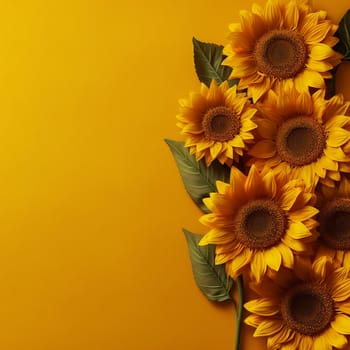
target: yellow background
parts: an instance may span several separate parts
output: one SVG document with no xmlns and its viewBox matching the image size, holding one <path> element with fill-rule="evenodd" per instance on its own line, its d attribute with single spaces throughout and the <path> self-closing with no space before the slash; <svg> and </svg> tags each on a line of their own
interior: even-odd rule
<svg viewBox="0 0 350 350">
<path fill-rule="evenodd" d="M 220 0 L 136 1 L 102 0 L 13 0 L 0 3 L 0 304 L 0 348 L 8 350 L 178 350 L 234 349 L 234 314 L 231 306 L 211 303 L 199 292 L 193 280 L 186 244 L 180 228 L 185 227 L 200 234 L 205 232 L 197 221 L 200 214 L 185 192 L 173 159 L 163 139 L 181 139 L 175 121 L 179 99 L 199 87 L 193 67 L 191 38 L 225 44 L 228 23 L 238 20 L 239 8 L 249 9 L 252 1 Z M 327 10 L 331 18 L 337 23 L 350 4 L 348 0 L 313 0 L 314 8 Z M 246 349 L 265 343 L 251 340 L 251 331 L 245 328 L 243 340 Z M 339 86 L 349 100 L 350 92 L 345 90 L 346 75 L 341 75 Z"/>
</svg>

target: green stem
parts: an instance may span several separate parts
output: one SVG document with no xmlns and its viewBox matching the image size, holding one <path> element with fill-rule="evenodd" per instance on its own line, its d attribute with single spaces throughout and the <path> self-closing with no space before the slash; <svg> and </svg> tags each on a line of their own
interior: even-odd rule
<svg viewBox="0 0 350 350">
<path fill-rule="evenodd" d="M 244 292 L 243 282 L 243 278 L 240 274 L 237 279 L 236 284 L 237 282 L 238 296 L 238 301 L 236 317 L 236 333 L 235 350 L 239 350 L 240 346 L 241 327 L 242 321 L 243 312 Z"/>
</svg>

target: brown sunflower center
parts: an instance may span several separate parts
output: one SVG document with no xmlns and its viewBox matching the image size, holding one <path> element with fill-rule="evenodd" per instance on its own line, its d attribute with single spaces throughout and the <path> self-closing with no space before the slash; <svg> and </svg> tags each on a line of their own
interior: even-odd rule
<svg viewBox="0 0 350 350">
<path fill-rule="evenodd" d="M 224 106 L 219 106 L 208 110 L 203 119 L 202 124 L 203 129 L 206 137 L 210 140 L 218 141 L 223 142 L 231 140 L 239 133 L 241 125 L 240 118 L 236 115 L 232 109 Z"/>
<path fill-rule="evenodd" d="M 284 79 L 291 78 L 297 75 L 300 71 L 304 69 L 308 55 L 307 47 L 303 37 L 299 34 L 290 30 L 273 30 L 266 33 L 258 39 L 254 49 L 253 55 L 257 64 L 258 70 L 265 74 L 273 76 L 280 79 Z"/>
<path fill-rule="evenodd" d="M 281 301 L 281 312 L 283 320 L 288 327 L 304 335 L 315 335 L 327 328 L 334 317 L 335 310 L 334 303 L 328 288 L 324 285 L 313 283 L 302 283 L 296 285 L 287 291 Z"/>
<path fill-rule="evenodd" d="M 245 247 L 260 249 L 265 249 L 278 243 L 284 234 L 286 228 L 287 222 L 284 212 L 276 203 L 271 200 L 259 199 L 261 200 L 254 200 L 241 207 L 234 220 L 234 228 L 237 235 L 237 240 L 241 242 Z"/>
<path fill-rule="evenodd" d="M 296 116 L 298 117 L 291 118 L 282 123 L 278 129 L 276 137 L 276 146 L 277 152 L 280 158 L 292 166 L 301 166 L 309 164 L 317 160 L 322 155 L 325 145 L 326 140 L 324 131 L 321 125 L 311 117 L 303 116 Z"/>
<path fill-rule="evenodd" d="M 329 201 L 324 205 L 320 211 L 319 218 L 320 227 L 319 228 L 322 240 L 330 247 L 334 249 L 346 250 L 350 250 L 350 200 L 348 199 L 336 198 Z"/>
</svg>

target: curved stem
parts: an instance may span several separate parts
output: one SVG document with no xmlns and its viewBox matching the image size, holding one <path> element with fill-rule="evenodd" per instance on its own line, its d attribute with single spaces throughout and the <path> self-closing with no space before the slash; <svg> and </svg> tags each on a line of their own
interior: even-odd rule
<svg viewBox="0 0 350 350">
<path fill-rule="evenodd" d="M 243 278 L 240 274 L 237 279 L 236 284 L 237 282 L 238 296 L 238 301 L 236 317 L 236 333 L 235 350 L 239 350 L 240 346 L 241 327 L 242 321 L 243 312 L 244 292 L 243 282 Z"/>
</svg>

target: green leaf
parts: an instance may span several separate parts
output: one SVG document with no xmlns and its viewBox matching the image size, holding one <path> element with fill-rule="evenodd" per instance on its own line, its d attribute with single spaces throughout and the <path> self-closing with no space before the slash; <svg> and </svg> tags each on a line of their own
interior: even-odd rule
<svg viewBox="0 0 350 350">
<path fill-rule="evenodd" d="M 216 192 L 216 181 L 220 180 L 224 182 L 229 182 L 230 170 L 226 165 L 221 165 L 219 162 L 215 161 L 208 167 L 206 165 L 204 159 L 197 161 L 194 155 L 191 155 L 188 148 L 184 146 L 184 142 L 175 141 L 166 139 L 165 141 L 168 145 L 174 157 L 176 162 L 185 187 L 191 198 L 202 211 L 209 212 L 203 202 L 203 198 L 208 197 L 211 192 Z"/>
<path fill-rule="evenodd" d="M 343 60 L 345 61 L 349 61 L 350 59 L 350 10 L 348 10 L 341 20 L 339 24 L 339 26 L 335 34 L 335 36 L 339 38 L 340 39 L 336 46 L 333 48 L 337 51 L 344 55 Z"/>
<path fill-rule="evenodd" d="M 200 290 L 206 295 L 209 300 L 220 302 L 228 300 L 233 300 L 230 294 L 231 289 L 234 281 L 225 273 L 225 265 L 215 265 L 215 245 L 197 246 L 202 236 L 197 234 L 192 233 L 185 229 L 183 230 L 187 241 L 192 268 L 196 283 Z"/>
<path fill-rule="evenodd" d="M 194 55 L 194 60 L 196 72 L 199 80 L 208 86 L 210 85 L 212 79 L 215 79 L 218 84 L 220 84 L 229 78 L 232 68 L 225 66 L 221 64 L 225 57 L 222 53 L 223 49 L 223 46 L 215 44 L 201 42 L 194 38 L 193 37 Z M 237 85 L 239 80 L 235 79 L 233 80 L 229 80 L 228 82 L 230 86 Z"/>
</svg>

